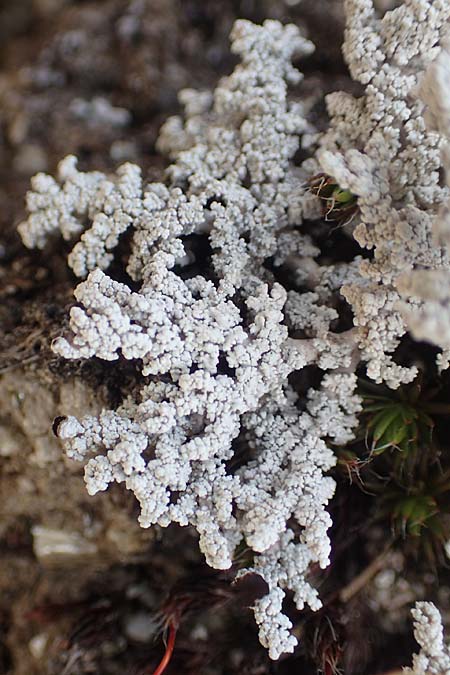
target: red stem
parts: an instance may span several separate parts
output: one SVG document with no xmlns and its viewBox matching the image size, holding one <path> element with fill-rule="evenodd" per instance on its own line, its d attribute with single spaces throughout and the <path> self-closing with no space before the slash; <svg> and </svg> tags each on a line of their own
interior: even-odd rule
<svg viewBox="0 0 450 675">
<path fill-rule="evenodd" d="M 169 663 L 171 659 L 174 649 L 176 634 L 177 630 L 174 622 L 172 620 L 169 625 L 169 634 L 168 638 L 165 652 L 163 657 L 156 669 L 153 673 L 153 675 L 162 675 Z"/>
</svg>

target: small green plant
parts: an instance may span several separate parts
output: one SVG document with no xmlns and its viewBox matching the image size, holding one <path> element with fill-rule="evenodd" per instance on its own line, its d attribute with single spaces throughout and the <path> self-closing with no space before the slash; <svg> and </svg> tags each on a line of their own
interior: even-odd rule
<svg viewBox="0 0 450 675">
<path fill-rule="evenodd" d="M 404 535 L 407 533 L 413 536 L 420 536 L 422 529 L 430 524 L 439 511 L 436 499 L 430 494 L 419 492 L 416 487 L 411 495 L 406 492 L 395 493 L 389 497 L 393 501 L 392 508 L 392 517 L 395 527 L 400 527 Z"/>
<path fill-rule="evenodd" d="M 427 388 L 423 386 L 423 377 L 419 376 L 415 382 L 393 391 L 385 387 L 375 385 L 364 380 L 360 380 L 360 391 L 363 401 L 363 410 L 361 416 L 361 423 L 371 456 L 383 454 L 387 450 L 395 450 L 402 454 L 400 463 L 406 459 L 414 461 L 418 459 L 418 453 L 422 454 L 433 445 L 433 431 L 436 423 L 435 417 L 441 415 L 450 415 L 450 405 L 435 400 L 439 390 L 435 388 Z"/>
<path fill-rule="evenodd" d="M 360 418 L 360 426 L 356 441 L 351 446 L 338 450 L 338 464 L 373 500 L 370 520 L 388 520 L 395 539 L 408 540 L 406 549 L 424 554 L 432 564 L 443 556 L 443 546 L 450 538 L 450 454 L 445 447 L 447 420 L 450 416 L 450 405 L 444 400 L 442 380 L 435 386 L 421 375 L 411 384 L 393 391 L 360 378 L 359 389 L 363 402 L 363 408 Z"/>
<path fill-rule="evenodd" d="M 347 471 L 349 478 L 363 484 L 363 469 L 380 455 L 386 458 L 386 454 L 393 454 L 394 467 L 387 466 L 402 474 L 406 470 L 410 470 L 419 459 L 426 460 L 424 456 L 433 445 L 433 433 L 435 425 L 435 415 L 450 414 L 450 405 L 435 400 L 439 389 L 423 388 L 422 377 L 418 377 L 414 383 L 394 391 L 382 385 L 376 385 L 360 377 L 359 392 L 362 398 L 363 408 L 360 417 L 360 425 L 355 442 L 349 446 L 338 449 L 338 465 Z"/>
<path fill-rule="evenodd" d="M 323 216 L 328 221 L 338 221 L 339 223 L 346 224 L 352 220 L 358 210 L 357 197 L 350 191 L 340 187 L 334 178 L 323 173 L 319 173 L 309 180 L 309 189 L 321 199 Z"/>
<path fill-rule="evenodd" d="M 436 560 L 444 560 L 444 546 L 450 537 L 450 469 L 443 473 L 440 466 L 436 464 L 425 471 L 420 471 L 421 475 L 412 477 L 406 484 L 392 484 L 387 486 L 385 491 L 380 498 L 379 513 L 390 517 L 393 534 L 409 540 L 409 549 L 418 554 L 425 555 L 429 563 L 434 565 Z"/>
</svg>

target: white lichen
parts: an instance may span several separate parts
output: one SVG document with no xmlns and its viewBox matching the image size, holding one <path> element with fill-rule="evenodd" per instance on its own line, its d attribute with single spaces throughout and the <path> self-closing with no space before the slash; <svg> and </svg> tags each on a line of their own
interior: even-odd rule
<svg viewBox="0 0 450 675">
<path fill-rule="evenodd" d="M 448 267 L 448 257 L 434 245 L 432 234 L 433 217 L 446 192 L 439 184 L 440 151 L 439 136 L 426 130 L 423 114 L 423 105 L 412 95 L 422 72 L 439 51 L 438 42 L 450 18 L 450 4 L 444 1 L 410 0 L 378 19 L 370 0 L 345 0 L 347 25 L 343 50 L 353 79 L 365 86 L 365 94 L 359 98 L 339 91 L 326 97 L 331 125 L 320 139 L 318 158 L 322 170 L 334 177 L 341 187 L 349 190 L 358 197 L 359 214 L 352 234 L 361 247 L 374 251 L 373 258 L 360 262 L 360 277 L 342 287 L 342 293 L 352 307 L 363 359 L 367 361 L 367 374 L 377 382 L 385 381 L 392 388 L 415 378 L 416 368 L 399 366 L 391 357 L 407 328 L 399 308 L 398 279 L 416 267 L 432 269 Z"/>
<path fill-rule="evenodd" d="M 413 655 L 413 664 L 411 668 L 404 668 L 403 672 L 407 675 L 448 675 L 450 672 L 450 649 L 444 642 L 444 634 L 441 617 L 439 612 L 435 605 L 429 602 L 417 602 L 412 612 L 414 623 L 414 636 L 420 647 L 420 653 Z"/>
<path fill-rule="evenodd" d="M 233 48 L 243 61 L 212 95 L 181 92 L 187 120 L 172 118 L 163 128 L 159 144 L 174 158 L 166 184 L 142 185 L 138 168 L 125 164 L 112 179 L 96 176 L 97 186 L 86 195 L 82 209 L 76 203 L 63 207 L 79 218 L 79 229 L 89 223 L 68 259 L 77 275 L 88 277 L 74 291 L 78 305 L 71 310 L 71 335 L 55 340 L 53 351 L 66 358 L 134 359 L 140 363 L 142 375 L 150 378 L 117 409 L 80 419 L 66 417 L 57 427 L 69 457 L 86 462 L 85 479 L 90 495 L 107 488 L 111 482 L 121 482 L 136 495 L 141 507 L 139 521 L 143 527 L 174 522 L 195 527 L 206 561 L 215 568 L 230 568 L 236 547 L 244 540 L 255 553 L 254 569 L 269 583 L 269 595 L 254 606 L 262 640 L 273 658 L 293 649 L 297 640 L 289 634 L 290 621 L 281 612 L 285 591 L 293 590 L 297 606 L 320 607 L 318 595 L 306 580 L 310 564 L 328 565 L 330 549 L 327 530 L 332 522 L 325 508 L 334 491 L 334 481 L 324 475 L 336 461 L 323 439 L 327 437 L 342 441 L 350 438 L 359 408 L 351 366 L 355 340 L 341 341 L 329 325 L 338 315 L 327 303 L 333 302 L 332 273 L 323 273 L 323 291 L 290 298 L 292 326 L 311 310 L 319 317 L 310 323 L 305 339 L 290 338 L 283 309 L 288 295 L 261 263 L 273 257 L 279 266 L 301 255 L 306 265 L 321 251 L 291 226 L 301 222 L 303 200 L 310 214 L 312 196 L 304 191 L 304 174 L 289 163 L 298 146 L 298 134 L 308 129 L 300 105 L 287 103 L 287 82 L 297 83 L 301 76 L 289 63 L 294 54 L 312 50 L 295 27 L 268 21 L 261 27 L 239 20 L 233 30 Z M 307 410 L 301 412 L 297 394 L 287 384 L 288 375 L 321 358 L 337 373 L 325 376 L 320 390 L 309 392 Z M 136 292 L 104 273 L 119 237 L 132 223 L 133 237 L 127 271 L 140 286 Z M 213 252 L 211 260 L 217 281 L 177 271 L 199 263 L 183 242 L 192 234 L 208 239 Z M 45 234 L 29 222 L 19 227 L 27 243 L 45 243 Z M 232 469 L 237 440 L 248 445 L 248 459 Z M 70 179 L 56 190 L 70 191 Z M 37 215 L 45 222 L 45 210 Z"/>
<path fill-rule="evenodd" d="M 404 303 L 401 308 L 410 330 L 416 339 L 429 341 L 440 347 L 443 351 L 438 357 L 438 363 L 441 369 L 448 368 L 450 361 L 450 271 L 448 261 L 450 241 L 450 198 L 447 191 L 443 190 L 442 203 L 433 218 L 431 225 L 435 247 L 442 257 L 442 265 L 418 267 L 411 272 L 403 274 L 398 281 L 398 287 L 403 296 L 421 300 L 411 307 Z M 446 42 L 437 58 L 428 68 L 420 84 L 419 95 L 426 105 L 426 119 L 430 130 L 439 134 L 442 140 L 441 148 L 442 162 L 445 172 L 447 187 L 450 186 L 450 44 Z"/>
</svg>

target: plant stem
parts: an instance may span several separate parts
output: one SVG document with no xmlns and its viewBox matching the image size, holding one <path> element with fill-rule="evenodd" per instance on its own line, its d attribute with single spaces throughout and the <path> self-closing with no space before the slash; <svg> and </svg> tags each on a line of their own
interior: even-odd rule
<svg viewBox="0 0 450 675">
<path fill-rule="evenodd" d="M 382 567 L 386 556 L 391 546 L 392 541 L 385 548 L 365 569 L 340 591 L 339 596 L 340 600 L 344 603 L 348 602 L 352 597 L 361 591 L 364 587 Z"/>
<path fill-rule="evenodd" d="M 156 669 L 153 673 L 153 675 L 162 675 L 169 663 L 173 653 L 175 643 L 176 631 L 176 626 L 172 620 L 169 625 L 169 634 L 165 652 L 163 657 Z"/>
</svg>

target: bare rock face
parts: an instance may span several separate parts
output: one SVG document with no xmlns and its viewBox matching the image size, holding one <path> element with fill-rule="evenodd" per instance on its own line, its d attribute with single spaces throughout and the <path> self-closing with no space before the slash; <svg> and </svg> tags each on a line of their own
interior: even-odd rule
<svg viewBox="0 0 450 675">
<path fill-rule="evenodd" d="M 3 467 L 1 481 L 3 519 L 1 525 L 3 531 L 9 528 L 14 519 L 28 518 L 32 521 L 33 550 L 39 561 L 46 565 L 58 558 L 58 564 L 72 563 L 78 557 L 98 555 L 99 560 L 114 560 L 144 550 L 149 540 L 149 533 L 127 521 L 122 506 L 118 509 L 111 503 L 105 505 L 102 500 L 93 500 L 85 494 L 79 466 L 64 456 L 59 442 L 52 431 L 57 412 L 63 417 L 68 410 L 78 409 L 82 414 L 90 414 L 100 409 L 101 401 L 97 393 L 76 378 L 62 383 L 58 392 L 52 393 L 46 382 L 40 381 L 38 376 L 16 372 L 3 375 L 0 387 L 0 401 L 3 422 L 1 426 Z"/>
<path fill-rule="evenodd" d="M 117 563 L 135 561 L 147 554 L 154 533 L 139 528 L 133 516 L 133 504 L 122 495 L 110 495 L 105 499 L 92 499 L 86 493 L 79 465 L 64 458 L 59 442 L 51 430 L 56 413 L 64 414 L 69 407 L 84 413 L 97 411 L 102 401 L 96 392 L 75 378 L 61 383 L 59 390 L 37 375 L 18 370 L 3 375 L 0 381 L 1 421 L 0 425 L 1 461 L 0 489 L 1 501 L 0 543 L 2 551 L 2 564 L 0 576 L 0 595 L 8 601 L 15 620 L 7 641 L 12 653 L 15 673 L 43 673 L 48 651 L 54 644 L 52 631 L 36 632 L 37 622 L 27 616 L 33 608 L 41 604 L 70 602 L 93 576 Z"/>
</svg>

